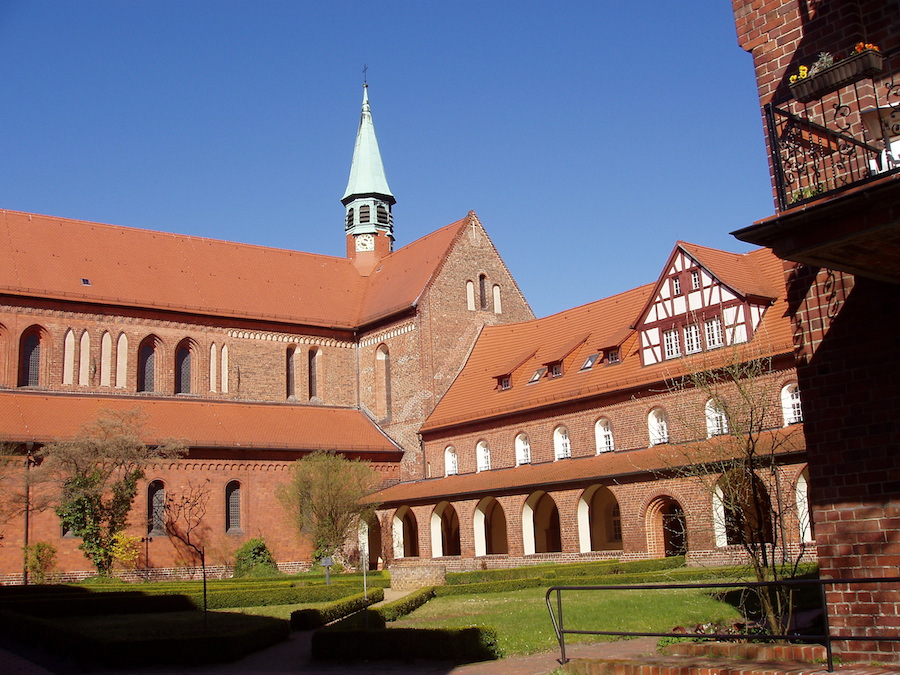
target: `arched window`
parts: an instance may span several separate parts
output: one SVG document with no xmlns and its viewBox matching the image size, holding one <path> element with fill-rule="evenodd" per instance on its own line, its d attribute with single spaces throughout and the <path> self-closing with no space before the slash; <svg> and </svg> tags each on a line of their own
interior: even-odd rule
<svg viewBox="0 0 900 675">
<path fill-rule="evenodd" d="M 530 464 L 531 460 L 530 441 L 526 433 L 520 433 L 515 439 L 516 465 Z"/>
<path fill-rule="evenodd" d="M 155 373 L 156 369 L 156 339 L 152 336 L 145 339 L 140 345 L 138 355 L 138 367 L 137 390 L 140 392 L 152 392 L 156 391 Z"/>
<path fill-rule="evenodd" d="M 476 308 L 475 299 L 475 286 L 473 280 L 467 280 L 466 285 L 466 295 L 467 309 L 473 312 Z"/>
<path fill-rule="evenodd" d="M 293 399 L 296 397 L 296 383 L 295 360 L 295 354 L 296 348 L 293 346 L 289 346 L 286 351 L 285 378 L 286 394 L 286 398 Z"/>
<path fill-rule="evenodd" d="M 361 205 L 359 208 L 359 223 L 366 223 L 370 222 L 370 205 Z"/>
<path fill-rule="evenodd" d="M 458 459 L 456 451 L 453 446 L 448 446 L 445 450 L 444 460 L 445 470 L 445 476 L 456 475 L 458 474 Z"/>
<path fill-rule="evenodd" d="M 112 380 L 111 372 L 112 368 L 112 341 L 110 333 L 105 330 L 101 337 L 100 379 L 100 385 L 106 387 L 111 386 Z"/>
<path fill-rule="evenodd" d="M 801 542 L 806 542 L 815 541 L 812 514 L 810 509 L 808 492 L 809 488 L 809 482 L 808 469 L 804 469 L 802 473 L 798 478 L 796 486 L 796 503 L 798 519 L 800 539 Z"/>
<path fill-rule="evenodd" d="M 90 383 L 90 337 L 88 331 L 83 331 L 80 342 L 79 365 L 79 380 L 78 384 L 81 386 L 88 386 Z"/>
<path fill-rule="evenodd" d="M 125 388 L 127 384 L 128 360 L 128 340 L 125 334 L 121 333 L 117 341 L 116 354 L 116 388 Z"/>
<path fill-rule="evenodd" d="M 495 314 L 502 314 L 501 290 L 499 285 L 493 285 L 493 310 Z"/>
<path fill-rule="evenodd" d="M 485 310 L 488 308 L 487 287 L 487 282 L 486 275 L 480 273 L 479 278 L 479 303 L 480 309 Z"/>
<path fill-rule="evenodd" d="M 232 481 L 227 484 L 225 494 L 226 511 L 225 512 L 225 525 L 227 533 L 239 533 L 242 531 L 241 526 L 241 486 L 239 481 Z"/>
<path fill-rule="evenodd" d="M 389 223 L 388 212 L 384 205 L 378 205 L 376 209 L 376 215 L 378 224 L 383 224 L 385 225 Z"/>
<path fill-rule="evenodd" d="M 36 387 L 41 385 L 41 337 L 39 328 L 34 327 L 24 333 L 20 341 L 20 352 L 18 385 L 22 387 Z"/>
<path fill-rule="evenodd" d="M 554 454 L 555 460 L 565 459 L 571 457 L 571 447 L 567 428 L 564 426 L 560 426 L 555 429 L 553 434 L 554 450 Z"/>
<path fill-rule="evenodd" d="M 375 412 L 378 417 L 383 418 L 390 417 L 391 411 L 390 353 L 387 346 L 382 344 L 378 348 L 376 352 L 375 367 Z"/>
<path fill-rule="evenodd" d="M 210 365 L 209 374 L 209 392 L 216 392 L 217 384 L 217 372 L 218 360 L 217 345 L 213 342 L 210 347 L 210 357 L 209 361 Z"/>
<path fill-rule="evenodd" d="M 727 434 L 729 430 L 727 418 L 725 411 L 721 403 L 712 397 L 705 403 L 705 413 L 707 436 L 710 437 Z"/>
<path fill-rule="evenodd" d="M 795 382 L 782 388 L 781 393 L 781 399 L 784 422 L 785 426 L 802 422 L 803 418 L 799 387 Z"/>
<path fill-rule="evenodd" d="M 321 350 L 317 348 L 311 348 L 308 353 L 308 398 L 311 400 L 318 396 L 318 385 L 321 356 Z"/>
<path fill-rule="evenodd" d="M 175 361 L 175 394 L 184 394 L 191 393 L 192 389 L 191 383 L 192 373 L 192 350 L 189 342 L 184 341 L 176 348 Z"/>
<path fill-rule="evenodd" d="M 147 500 L 147 530 L 149 534 L 159 535 L 165 533 L 165 487 L 163 482 L 159 480 L 155 480 L 150 483 L 148 487 Z"/>
<path fill-rule="evenodd" d="M 774 515 L 771 502 L 764 484 L 757 475 L 738 469 L 733 469 L 721 477 L 715 487 L 713 503 L 715 536 L 717 546 L 732 545 L 757 546 L 773 542 L 773 525 Z"/>
<path fill-rule="evenodd" d="M 598 455 L 603 452 L 609 452 L 614 450 L 614 444 L 610 421 L 606 418 L 602 418 L 596 421 L 595 428 L 596 451 Z"/>
<path fill-rule="evenodd" d="M 223 345 L 221 351 L 221 366 L 220 370 L 221 384 L 221 393 L 228 393 L 229 389 L 229 351 L 227 345 Z"/>
<path fill-rule="evenodd" d="M 68 329 L 65 334 L 63 344 L 63 377 L 62 382 L 65 386 L 74 384 L 75 352 L 75 338 L 73 329 Z"/>
<path fill-rule="evenodd" d="M 655 408 L 648 414 L 648 424 L 649 440 L 651 446 L 661 444 L 668 443 L 669 437 L 667 418 L 665 411 L 661 408 Z"/>
<path fill-rule="evenodd" d="M 477 467 L 477 472 L 488 471 L 491 469 L 491 459 L 489 446 L 486 441 L 479 441 L 476 447 Z"/>
</svg>

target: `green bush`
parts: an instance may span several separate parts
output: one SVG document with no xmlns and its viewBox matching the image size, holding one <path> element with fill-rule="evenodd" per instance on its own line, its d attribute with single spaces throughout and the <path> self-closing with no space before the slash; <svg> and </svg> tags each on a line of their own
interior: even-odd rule
<svg viewBox="0 0 900 675">
<path fill-rule="evenodd" d="M 235 553 L 234 577 L 259 577 L 274 576 L 280 573 L 273 557 L 263 540 L 259 538 L 253 538 L 244 543 Z"/>
<path fill-rule="evenodd" d="M 379 587 L 368 592 L 368 598 L 361 593 L 337 601 L 320 608 L 305 608 L 291 613 L 290 625 L 293 630 L 306 630 L 321 627 L 331 622 L 348 616 L 364 609 L 375 602 L 380 602 L 384 597 L 384 591 Z"/>
<path fill-rule="evenodd" d="M 33 583 L 40 584 L 44 584 L 49 581 L 56 566 L 56 549 L 52 544 L 45 542 L 38 542 L 24 547 L 25 557 L 25 565 L 30 579 Z"/>
<path fill-rule="evenodd" d="M 341 660 L 345 661 L 366 660 L 427 659 L 472 662 L 496 659 L 502 656 L 499 649 L 496 629 L 489 627 L 473 627 L 453 629 L 414 629 L 410 628 L 368 629 L 347 629 L 339 627 L 329 627 L 315 631 L 312 640 L 312 658 L 319 660 Z"/>
</svg>

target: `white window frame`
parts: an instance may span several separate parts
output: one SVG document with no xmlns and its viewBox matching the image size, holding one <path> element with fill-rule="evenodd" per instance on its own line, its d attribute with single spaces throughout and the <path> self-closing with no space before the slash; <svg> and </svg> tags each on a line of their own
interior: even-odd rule
<svg viewBox="0 0 900 675">
<path fill-rule="evenodd" d="M 595 430 L 596 450 L 597 454 L 614 451 L 614 440 L 610 422 L 608 418 L 600 418 L 595 424 Z"/>
<path fill-rule="evenodd" d="M 664 341 L 665 357 L 667 359 L 676 358 L 682 356 L 678 329 L 671 329 L 663 332 Z"/>
<path fill-rule="evenodd" d="M 661 408 L 654 408 L 648 415 L 648 430 L 650 445 L 652 446 L 669 443 L 669 436 L 667 417 L 665 411 Z"/>
<path fill-rule="evenodd" d="M 444 458 L 445 470 L 445 476 L 458 475 L 458 456 L 454 447 L 455 446 L 448 446 L 445 450 Z"/>
<path fill-rule="evenodd" d="M 699 270 L 691 270 L 691 284 L 692 290 L 697 290 L 701 288 L 701 278 Z"/>
<path fill-rule="evenodd" d="M 477 472 L 487 471 L 491 470 L 491 460 L 489 447 L 486 441 L 479 441 L 476 447 L 477 467 Z"/>
<path fill-rule="evenodd" d="M 571 457 L 571 443 L 569 437 L 568 430 L 565 426 L 561 425 L 555 428 L 553 435 L 554 445 L 554 454 L 555 460 L 567 459 Z"/>
<path fill-rule="evenodd" d="M 705 414 L 707 433 L 708 439 L 717 436 L 728 434 L 728 423 L 726 414 L 720 402 L 712 398 L 705 403 Z"/>
<path fill-rule="evenodd" d="M 531 459 L 530 442 L 527 434 L 521 433 L 515 437 L 516 466 L 518 466 L 531 463 Z"/>
<path fill-rule="evenodd" d="M 797 383 L 792 383 L 783 387 L 781 391 L 781 400 L 784 423 L 785 426 L 803 422 L 803 416 L 800 391 Z"/>
<path fill-rule="evenodd" d="M 710 319 L 705 322 L 705 330 L 706 344 L 708 349 L 718 348 L 724 345 L 724 335 L 722 327 L 722 321 L 721 317 L 717 316 Z"/>
<path fill-rule="evenodd" d="M 684 336 L 685 350 L 686 354 L 692 354 L 702 351 L 702 341 L 699 326 L 696 324 L 689 324 L 684 327 Z"/>
</svg>

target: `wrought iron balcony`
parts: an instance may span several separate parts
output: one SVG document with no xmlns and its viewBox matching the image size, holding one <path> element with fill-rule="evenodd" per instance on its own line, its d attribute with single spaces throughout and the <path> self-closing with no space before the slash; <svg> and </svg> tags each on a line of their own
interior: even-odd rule
<svg viewBox="0 0 900 675">
<path fill-rule="evenodd" d="M 849 58 L 818 74 L 791 86 L 792 98 L 764 106 L 779 210 L 784 211 L 900 171 L 900 73 L 894 73 L 888 68 L 895 55 L 866 52 Z"/>
</svg>

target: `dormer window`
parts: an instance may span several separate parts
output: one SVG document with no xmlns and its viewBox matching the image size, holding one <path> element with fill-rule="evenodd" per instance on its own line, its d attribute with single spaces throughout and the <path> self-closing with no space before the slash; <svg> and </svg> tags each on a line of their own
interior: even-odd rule
<svg viewBox="0 0 900 675">
<path fill-rule="evenodd" d="M 550 377 L 553 378 L 559 377 L 563 375 L 563 366 L 561 362 L 557 362 L 549 365 L 550 373 Z"/>
<path fill-rule="evenodd" d="M 529 380 L 529 384 L 532 384 L 538 382 L 547 370 L 546 368 L 538 368 Z"/>
<path fill-rule="evenodd" d="M 672 289 L 673 295 L 678 296 L 676 295 L 681 295 L 681 285 L 680 278 L 677 276 L 671 278 L 672 285 Z"/>
<path fill-rule="evenodd" d="M 607 354 L 607 360 L 608 364 L 616 364 L 620 363 L 620 354 L 619 349 L 610 349 Z"/>
<path fill-rule="evenodd" d="M 588 356 L 582 366 L 580 370 L 581 371 L 591 370 L 594 364 L 600 356 L 599 353 L 595 353 Z"/>
<path fill-rule="evenodd" d="M 506 376 L 498 378 L 498 385 L 500 390 L 503 391 L 511 389 L 511 376 Z"/>
</svg>

